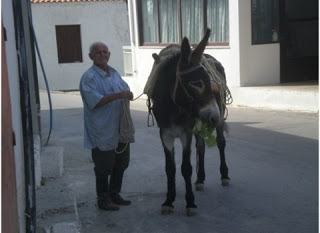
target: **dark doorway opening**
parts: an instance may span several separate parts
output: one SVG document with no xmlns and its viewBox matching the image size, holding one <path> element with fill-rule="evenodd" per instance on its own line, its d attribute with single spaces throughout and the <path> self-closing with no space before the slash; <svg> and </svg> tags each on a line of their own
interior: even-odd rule
<svg viewBox="0 0 320 233">
<path fill-rule="evenodd" d="M 280 79 L 281 83 L 294 82 L 318 81 L 318 23 L 318 0 L 285 0 L 280 2 L 280 75 L 281 75 Z"/>
</svg>

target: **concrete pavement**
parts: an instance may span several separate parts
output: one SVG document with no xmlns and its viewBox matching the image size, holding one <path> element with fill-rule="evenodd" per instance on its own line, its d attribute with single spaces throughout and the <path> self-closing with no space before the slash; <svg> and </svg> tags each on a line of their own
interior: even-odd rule
<svg viewBox="0 0 320 233">
<path fill-rule="evenodd" d="M 319 89 L 318 82 L 314 81 L 307 82 L 287 83 L 267 86 L 236 87 L 232 87 L 231 91 L 234 98 L 234 105 L 243 106 L 253 107 L 258 108 L 266 108 L 278 110 L 300 111 L 317 113 L 319 110 Z"/>
<path fill-rule="evenodd" d="M 95 206 L 95 182 L 90 151 L 82 149 L 83 129 L 82 104 L 79 94 L 52 94 L 54 113 L 53 128 L 49 146 L 62 146 L 64 150 L 64 171 L 62 177 L 45 180 L 45 185 L 39 188 L 37 198 L 38 222 L 40 226 L 66 222 L 65 229 L 74 221 L 78 224 L 80 232 L 91 233 L 113 232 L 148 233 L 152 232 L 193 233 L 201 232 L 206 233 L 249 233 L 253 232 L 266 233 L 312 233 L 318 230 L 318 114 L 310 113 L 279 111 L 235 107 L 229 106 L 227 146 L 226 155 L 231 180 L 230 187 L 222 187 L 220 183 L 218 148 L 206 149 L 206 172 L 205 191 L 195 192 L 196 204 L 198 205 L 197 216 L 187 217 L 185 212 L 184 183 L 180 170 L 181 162 L 181 146 L 176 140 L 177 192 L 175 211 L 172 215 L 164 216 L 160 214 L 160 207 L 166 196 L 166 180 L 163 151 L 160 141 L 157 126 L 147 128 L 147 108 L 144 100 L 139 99 L 131 103 L 131 109 L 136 131 L 136 143 L 131 145 L 131 162 L 124 176 L 122 195 L 132 201 L 132 205 L 123 207 L 117 212 L 106 212 L 98 210 Z M 41 112 L 43 135 L 44 141 L 49 125 L 46 93 L 41 93 Z M 195 182 L 195 150 L 193 146 L 193 178 Z"/>
</svg>

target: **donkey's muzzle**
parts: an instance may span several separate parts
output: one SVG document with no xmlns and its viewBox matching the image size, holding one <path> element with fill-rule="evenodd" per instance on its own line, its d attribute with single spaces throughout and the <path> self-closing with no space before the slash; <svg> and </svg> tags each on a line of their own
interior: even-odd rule
<svg viewBox="0 0 320 233">
<path fill-rule="evenodd" d="M 220 115 L 215 113 L 211 113 L 209 116 L 209 117 L 208 121 L 211 127 L 215 128 L 218 124 L 220 119 Z"/>
<path fill-rule="evenodd" d="M 207 122 L 210 126 L 214 128 L 219 124 L 220 118 L 220 111 L 217 104 L 216 103 L 212 105 L 209 105 L 201 109 L 200 110 L 199 114 L 201 119 L 202 119 Z"/>
</svg>

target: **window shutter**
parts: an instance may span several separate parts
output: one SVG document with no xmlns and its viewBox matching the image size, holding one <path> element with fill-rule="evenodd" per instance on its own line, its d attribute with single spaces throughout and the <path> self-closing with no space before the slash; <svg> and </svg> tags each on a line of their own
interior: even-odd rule
<svg viewBox="0 0 320 233">
<path fill-rule="evenodd" d="M 56 36 L 58 55 L 58 62 L 61 63 L 67 63 L 82 62 L 82 51 L 81 40 L 80 25 L 57 25 L 56 28 Z"/>
</svg>

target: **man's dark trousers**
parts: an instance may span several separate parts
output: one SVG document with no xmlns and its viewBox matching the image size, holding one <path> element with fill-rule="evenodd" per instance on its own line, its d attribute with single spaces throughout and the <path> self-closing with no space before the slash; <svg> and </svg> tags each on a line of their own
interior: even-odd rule
<svg viewBox="0 0 320 233">
<path fill-rule="evenodd" d="M 129 164 L 130 156 L 130 144 L 128 144 L 126 149 L 122 153 L 118 154 L 114 150 L 106 151 L 102 151 L 97 148 L 92 149 L 92 158 L 94 162 L 94 169 L 96 180 L 96 187 L 97 197 L 101 198 L 104 196 L 108 196 L 110 197 L 119 194 L 121 190 L 124 171 L 125 171 Z M 126 144 L 122 143 L 119 143 L 116 151 L 121 151 L 125 148 Z M 108 179 L 110 175 L 110 180 Z"/>
</svg>

